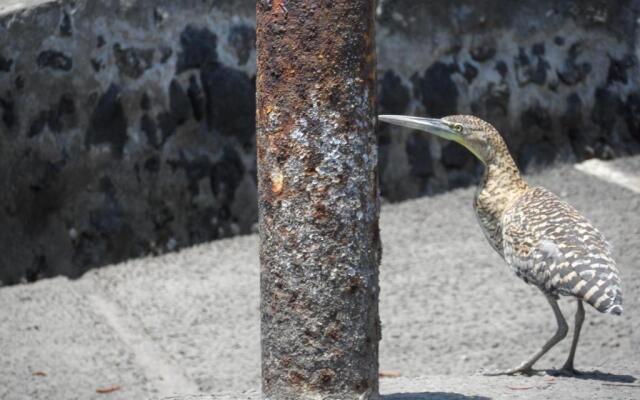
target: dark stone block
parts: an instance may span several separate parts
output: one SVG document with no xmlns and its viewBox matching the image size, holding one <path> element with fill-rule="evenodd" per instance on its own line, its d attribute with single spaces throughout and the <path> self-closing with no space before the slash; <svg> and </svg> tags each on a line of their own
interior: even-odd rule
<svg viewBox="0 0 640 400">
<path fill-rule="evenodd" d="M 10 72 L 14 60 L 6 58 L 1 55 L 0 56 L 0 72 Z"/>
<path fill-rule="evenodd" d="M 471 103 L 471 109 L 473 113 L 482 117 L 490 121 L 494 121 L 508 115 L 510 94 L 508 85 L 497 84 L 490 82 L 477 100 Z"/>
<path fill-rule="evenodd" d="M 212 165 L 210 172 L 210 183 L 212 192 L 216 198 L 224 204 L 230 205 L 234 198 L 235 191 L 243 178 L 245 171 L 244 165 L 240 157 L 234 149 L 230 146 L 226 146 L 223 150 L 223 154 L 220 160 Z"/>
<path fill-rule="evenodd" d="M 160 54 L 160 61 L 163 65 L 173 54 L 173 50 L 170 47 L 164 46 L 163 46 L 159 48 Z"/>
<path fill-rule="evenodd" d="M 514 61 L 517 82 L 521 86 L 531 83 L 539 85 L 544 85 L 546 81 L 547 71 L 550 67 L 548 63 L 542 56 L 538 55 L 532 56 L 537 60 L 531 60 L 522 47 L 520 47 L 519 52 Z M 537 53 L 542 49 L 536 48 Z"/>
<path fill-rule="evenodd" d="M 17 121 L 17 118 L 15 112 L 14 106 L 14 102 L 12 98 L 10 93 L 7 93 L 7 98 L 0 98 L 0 107 L 3 112 L 2 116 L 2 120 L 6 127 L 10 129 L 13 128 Z"/>
<path fill-rule="evenodd" d="M 46 50 L 41 52 L 38 56 L 37 61 L 37 65 L 41 68 L 50 68 L 56 70 L 65 71 L 69 71 L 73 68 L 73 63 L 70 57 L 66 55 L 61 52 L 53 50 Z"/>
<path fill-rule="evenodd" d="M 163 24 L 169 17 L 169 13 L 164 8 L 160 7 L 155 7 L 153 11 L 154 23 L 155 21 L 156 26 L 159 26 Z"/>
<path fill-rule="evenodd" d="M 201 155 L 194 157 L 192 157 L 182 150 L 178 160 L 170 159 L 166 161 L 174 172 L 179 168 L 184 170 L 187 177 L 189 193 L 193 196 L 196 196 L 199 192 L 199 181 L 206 178 L 210 178 L 210 172 L 213 164 L 207 155 Z"/>
<path fill-rule="evenodd" d="M 573 151 L 579 159 L 589 158 L 593 156 L 592 154 L 587 154 L 587 148 L 588 138 L 586 134 L 587 130 L 584 129 L 583 114 L 583 104 L 581 99 L 577 93 L 571 93 L 566 100 L 566 110 L 560 119 L 561 127 L 560 131 L 568 136 Z"/>
<path fill-rule="evenodd" d="M 433 164 L 430 151 L 430 147 L 428 139 L 424 137 L 425 134 L 413 132 L 408 138 L 405 149 L 407 154 L 410 166 L 410 171 L 411 175 L 421 177 L 427 177 L 433 175 Z"/>
<path fill-rule="evenodd" d="M 567 58 L 564 63 L 563 67 L 556 72 L 560 80 L 567 86 L 572 86 L 582 82 L 591 71 L 591 66 L 588 62 L 578 63 L 576 60 L 580 53 L 580 47 L 578 42 L 570 47 Z"/>
<path fill-rule="evenodd" d="M 72 25 L 71 18 L 68 12 L 64 11 L 62 19 L 59 27 L 60 35 L 65 37 L 69 37 L 73 35 L 72 29 Z"/>
<path fill-rule="evenodd" d="M 538 62 L 535 69 L 531 71 L 530 75 L 530 82 L 540 85 L 544 85 L 546 81 L 547 71 L 549 68 L 549 64 L 545 61 L 541 59 Z"/>
<path fill-rule="evenodd" d="M 456 114 L 457 106 L 458 90 L 450 75 L 456 70 L 448 65 L 441 62 L 436 62 L 426 70 L 424 76 L 420 81 L 421 97 L 427 114 L 432 117 L 441 117 L 449 115 Z"/>
<path fill-rule="evenodd" d="M 176 73 L 180 73 L 186 70 L 197 68 L 201 68 L 207 65 L 215 64 L 218 60 L 217 55 L 217 36 L 212 32 L 205 28 L 198 28 L 188 25 L 180 36 L 181 51 L 179 53 L 176 68 Z"/>
<path fill-rule="evenodd" d="M 174 116 L 171 112 L 161 112 L 157 117 L 157 124 L 162 134 L 162 144 L 164 144 L 168 138 L 174 135 L 176 131 L 177 125 L 176 120 Z"/>
<path fill-rule="evenodd" d="M 23 77 L 20 75 L 18 75 L 15 79 L 15 86 L 17 90 L 21 90 L 23 89 L 25 85 L 25 81 Z"/>
<path fill-rule="evenodd" d="M 186 93 L 178 81 L 172 79 L 169 89 L 169 98 L 170 108 L 177 125 L 180 125 L 189 119 L 191 115 L 191 105 L 190 100 Z"/>
<path fill-rule="evenodd" d="M 124 75 L 134 79 L 139 78 L 147 69 L 151 68 L 153 60 L 154 49 L 122 48 L 118 42 L 113 47 L 116 64 L 120 72 Z"/>
<path fill-rule="evenodd" d="M 147 93 L 146 92 L 141 96 L 140 105 L 141 109 L 145 111 L 147 111 L 150 109 L 151 103 L 150 99 Z"/>
<path fill-rule="evenodd" d="M 71 115 L 75 113 L 75 104 L 73 98 L 71 94 L 63 94 L 58 102 L 57 106 L 44 113 L 44 115 L 46 118 L 46 122 L 52 132 L 56 133 L 60 133 L 63 128 L 63 118 L 67 115 Z M 31 129 L 29 134 L 32 134 Z M 31 128 L 34 128 L 33 124 Z"/>
<path fill-rule="evenodd" d="M 379 100 L 381 108 L 381 113 L 402 114 L 405 110 L 411 100 L 409 90 L 402 82 L 401 78 L 396 75 L 392 70 L 387 70 L 384 74 L 378 86 L 380 91 Z"/>
<path fill-rule="evenodd" d="M 62 115 L 64 114 L 68 114 L 70 115 L 75 113 L 76 111 L 75 103 L 72 95 L 68 93 L 61 95 L 58 106 L 58 113 Z"/>
<path fill-rule="evenodd" d="M 548 109 L 537 103 L 524 110 L 520 116 L 520 122 L 521 126 L 520 130 L 510 137 L 515 148 L 520 150 L 520 160 L 525 160 L 526 157 L 533 156 L 522 152 L 523 146 L 528 145 L 546 140 L 552 140 L 557 143 L 563 139 L 558 139 L 559 132 L 556 130 L 552 130 L 552 119 Z"/>
<path fill-rule="evenodd" d="M 637 141 L 640 141 L 640 92 L 630 93 L 627 97 L 624 109 L 624 117 L 630 133 L 633 138 Z"/>
<path fill-rule="evenodd" d="M 607 82 L 613 82 L 617 81 L 626 84 L 628 81 L 627 70 L 631 68 L 637 64 L 635 56 L 631 54 L 626 54 L 622 59 L 618 60 L 612 58 L 610 62 L 608 73 Z"/>
<path fill-rule="evenodd" d="M 465 61 L 464 66 L 463 75 L 467 81 L 469 83 L 473 82 L 473 80 L 477 77 L 478 73 L 478 69 L 476 67 L 471 64 Z"/>
<path fill-rule="evenodd" d="M 228 43 L 235 50 L 239 65 L 245 65 L 249 59 L 252 51 L 255 47 L 255 43 L 256 37 L 255 28 L 247 25 L 236 25 L 231 27 L 228 38 Z"/>
<path fill-rule="evenodd" d="M 582 125 L 582 101 L 577 93 L 572 93 L 567 97 L 566 104 L 566 110 L 560 119 L 564 129 L 571 130 L 575 130 L 579 129 Z"/>
<path fill-rule="evenodd" d="M 451 142 L 447 142 L 443 147 L 441 157 L 441 161 L 444 166 L 451 168 L 455 168 L 460 169 L 466 166 L 469 162 L 473 160 L 473 155 L 466 149 L 462 145 Z"/>
<path fill-rule="evenodd" d="M 447 176 L 448 188 L 453 189 L 467 187 L 473 184 L 477 183 L 477 179 L 474 175 L 469 172 L 462 170 L 453 170 L 448 172 Z"/>
<path fill-rule="evenodd" d="M 102 176 L 99 181 L 99 187 L 100 191 L 107 195 L 107 196 L 111 198 L 115 195 L 116 189 L 111 179 L 107 176 Z"/>
<path fill-rule="evenodd" d="M 48 112 L 42 110 L 32 122 L 28 131 L 26 135 L 30 138 L 34 137 L 40 134 L 47 124 L 48 118 Z"/>
<path fill-rule="evenodd" d="M 555 146 L 547 140 L 544 140 L 539 142 L 525 144 L 520 152 L 519 163 L 523 169 L 534 168 L 551 164 L 556 159 L 557 150 Z"/>
<path fill-rule="evenodd" d="M 105 260 L 105 256 L 107 256 L 109 251 L 107 241 L 102 237 L 86 232 L 82 232 L 74 243 L 74 253 L 72 259 L 73 263 L 78 269 L 78 275 L 92 266 L 98 265 L 102 265 L 110 259 Z"/>
<path fill-rule="evenodd" d="M 564 38 L 560 36 L 556 36 L 554 39 L 554 43 L 559 46 L 563 46 L 565 44 L 565 40 Z"/>
<path fill-rule="evenodd" d="M 610 130 L 614 124 L 617 116 L 623 109 L 623 104 L 617 93 L 614 92 L 606 88 L 600 88 L 596 89 L 595 96 L 595 103 L 592 110 L 591 117 L 593 121 L 604 130 Z"/>
<path fill-rule="evenodd" d="M 189 243 L 199 243 L 224 237 L 229 236 L 225 231 L 225 224 L 228 224 L 229 216 L 228 206 L 217 209 L 210 207 L 196 210 L 194 213 L 189 215 L 187 223 Z"/>
<path fill-rule="evenodd" d="M 187 94 L 189 98 L 193 112 L 194 116 L 197 121 L 201 121 L 205 114 L 205 109 L 206 101 L 204 97 L 203 92 L 198 83 L 197 77 L 192 75 L 189 79 L 189 86 L 187 90 Z"/>
<path fill-rule="evenodd" d="M 537 63 L 534 67 L 525 69 L 524 75 L 525 77 L 523 83 L 531 83 L 543 86 L 545 84 L 547 75 L 547 71 L 549 68 L 549 64 L 545 61 L 541 59 Z"/>
<path fill-rule="evenodd" d="M 516 65 L 523 66 L 527 66 L 531 64 L 530 60 L 524 48 L 519 46 L 519 50 L 518 54 L 515 59 Z"/>
<path fill-rule="evenodd" d="M 545 44 L 542 42 L 538 43 L 536 43 L 532 46 L 531 50 L 533 55 L 536 56 L 543 56 L 545 53 Z"/>
<path fill-rule="evenodd" d="M 101 61 L 95 58 L 91 58 L 90 62 L 92 67 L 95 72 L 99 72 L 102 68 L 102 64 Z"/>
<path fill-rule="evenodd" d="M 483 44 L 483 45 L 476 46 L 470 49 L 470 53 L 471 57 L 474 61 L 480 62 L 484 62 L 494 57 L 496 53 L 496 49 L 487 45 Z"/>
<path fill-rule="evenodd" d="M 154 213 L 152 219 L 156 230 L 161 230 L 171 223 L 175 218 L 170 208 L 165 205 L 159 207 L 158 211 Z"/>
<path fill-rule="evenodd" d="M 591 65 L 587 62 L 579 64 L 567 63 L 562 69 L 557 72 L 559 78 L 565 85 L 570 86 L 576 85 L 584 80 L 586 76 L 590 73 L 591 69 Z"/>
<path fill-rule="evenodd" d="M 25 277 L 28 282 L 34 282 L 45 277 L 48 270 L 49 269 L 46 256 L 40 254 L 34 258 L 30 267 L 26 269 L 25 273 Z"/>
<path fill-rule="evenodd" d="M 92 229 L 99 234 L 108 235 L 117 234 L 121 229 L 124 223 L 124 217 L 122 209 L 118 202 L 114 200 L 106 200 L 102 207 L 89 212 L 89 222 Z"/>
<path fill-rule="evenodd" d="M 552 129 L 552 121 L 548 110 L 544 108 L 538 104 L 537 104 L 527 109 L 521 116 L 521 121 L 522 125 L 525 130 L 530 130 L 535 128 L 539 128 L 543 131 L 548 132 Z"/>
<path fill-rule="evenodd" d="M 503 78 L 506 77 L 506 76 L 508 72 L 508 67 L 506 63 L 503 61 L 501 60 L 496 63 L 495 68 L 498 72 Z"/>
<path fill-rule="evenodd" d="M 121 157 L 125 145 L 128 140 L 127 129 L 127 121 L 121 98 L 121 89 L 115 84 L 111 84 L 107 91 L 100 97 L 96 106 L 91 115 L 88 129 L 86 133 L 85 141 L 86 147 L 99 144 L 109 144 L 116 156 Z"/>
<path fill-rule="evenodd" d="M 159 144 L 157 136 L 157 129 L 155 121 L 147 114 L 144 114 L 141 118 L 140 125 L 140 129 L 144 132 L 147 139 L 148 143 L 154 147 L 158 148 Z"/>
<path fill-rule="evenodd" d="M 250 79 L 244 72 L 220 65 L 215 68 L 204 68 L 201 72 L 201 78 L 206 100 L 206 120 L 209 127 L 216 129 L 224 135 L 236 136 L 245 146 L 254 142 L 255 128 L 255 88 Z"/>
<path fill-rule="evenodd" d="M 144 167 L 148 172 L 155 173 L 159 172 L 160 166 L 160 161 L 158 156 L 153 156 L 149 158 L 144 162 Z"/>
</svg>

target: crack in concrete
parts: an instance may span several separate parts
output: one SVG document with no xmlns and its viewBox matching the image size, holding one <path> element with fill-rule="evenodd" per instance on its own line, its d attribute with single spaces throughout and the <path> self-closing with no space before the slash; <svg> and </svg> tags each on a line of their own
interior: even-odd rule
<svg viewBox="0 0 640 400">
<path fill-rule="evenodd" d="M 162 396 L 174 395 L 182 393 L 195 393 L 199 392 L 198 386 L 182 374 L 167 358 L 165 352 L 156 345 L 148 334 L 144 333 L 144 329 L 130 316 L 125 314 L 118 305 L 96 293 L 87 294 L 88 300 L 92 303 L 96 312 L 104 316 L 105 322 L 109 324 L 124 343 L 132 352 L 143 373 L 147 378 L 150 385 L 157 390 L 158 394 Z"/>
</svg>

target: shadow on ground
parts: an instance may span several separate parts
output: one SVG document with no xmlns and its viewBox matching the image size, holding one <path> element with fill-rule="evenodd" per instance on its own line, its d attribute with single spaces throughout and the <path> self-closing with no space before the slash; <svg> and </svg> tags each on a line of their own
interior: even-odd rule
<svg viewBox="0 0 640 400">
<path fill-rule="evenodd" d="M 574 375 L 566 378 L 572 378 L 584 380 L 593 380 L 614 383 L 633 383 L 638 379 L 632 375 L 618 374 L 614 374 L 595 370 L 593 371 L 581 371 Z M 552 376 L 563 376 L 562 372 L 557 370 L 547 370 L 546 373 Z"/>
<path fill-rule="evenodd" d="M 480 396 L 469 396 L 457 393 L 447 392 L 425 392 L 421 393 L 398 393 L 381 396 L 385 400 L 490 400 L 490 397 Z"/>
</svg>

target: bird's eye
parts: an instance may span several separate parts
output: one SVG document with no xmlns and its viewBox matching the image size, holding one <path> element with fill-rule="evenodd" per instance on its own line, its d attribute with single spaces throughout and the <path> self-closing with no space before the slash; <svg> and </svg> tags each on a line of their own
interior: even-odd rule
<svg viewBox="0 0 640 400">
<path fill-rule="evenodd" d="M 460 124 L 454 124 L 452 127 L 453 130 L 457 133 L 462 133 L 463 129 L 463 126 Z"/>
</svg>

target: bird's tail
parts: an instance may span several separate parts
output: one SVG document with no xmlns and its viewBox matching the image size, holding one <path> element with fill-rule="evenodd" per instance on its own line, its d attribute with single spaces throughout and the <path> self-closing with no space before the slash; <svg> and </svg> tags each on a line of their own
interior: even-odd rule
<svg viewBox="0 0 640 400">
<path fill-rule="evenodd" d="M 599 311 L 603 313 L 607 313 L 615 315 L 621 315 L 623 311 L 622 302 L 622 293 L 620 287 L 617 285 L 609 285 L 605 284 L 600 286 L 593 282 L 589 282 L 584 289 L 588 289 L 584 292 L 583 299 Z"/>
</svg>

